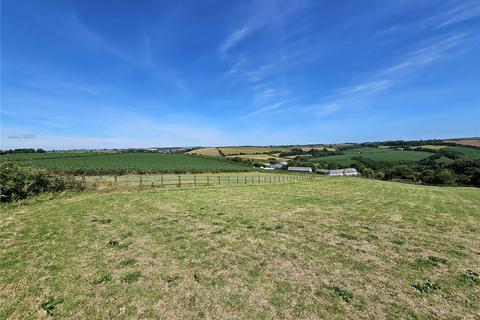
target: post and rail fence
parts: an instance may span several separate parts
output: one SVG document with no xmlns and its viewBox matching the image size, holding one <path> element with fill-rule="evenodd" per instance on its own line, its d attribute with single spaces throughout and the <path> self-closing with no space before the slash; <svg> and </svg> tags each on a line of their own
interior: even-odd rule
<svg viewBox="0 0 480 320">
<path fill-rule="evenodd" d="M 299 174 L 279 175 L 273 174 L 271 175 L 261 175 L 257 176 L 253 175 L 171 175 L 149 175 L 127 176 L 118 176 L 88 177 L 82 176 L 81 179 L 87 186 L 94 189 L 99 188 L 154 188 L 189 187 L 212 186 L 228 186 L 243 185 L 266 184 L 274 184 L 296 182 L 316 179 L 314 174 Z"/>
</svg>

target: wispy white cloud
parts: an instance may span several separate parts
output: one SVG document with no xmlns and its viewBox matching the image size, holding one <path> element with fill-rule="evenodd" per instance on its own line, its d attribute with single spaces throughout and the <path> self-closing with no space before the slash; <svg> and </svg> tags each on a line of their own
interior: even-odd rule
<svg viewBox="0 0 480 320">
<path fill-rule="evenodd" d="M 342 105 L 340 102 L 342 101 L 337 101 L 333 103 L 319 104 L 312 107 L 317 110 L 313 113 L 317 116 L 322 117 L 326 117 L 337 112 L 342 109 Z"/>
<path fill-rule="evenodd" d="M 144 25 L 143 35 L 143 39 L 144 55 L 144 59 L 147 65 L 148 64 L 152 64 L 152 45 L 150 37 L 147 31 L 145 26 Z"/>
<path fill-rule="evenodd" d="M 85 93 L 96 96 L 103 96 L 103 94 L 99 88 L 91 86 L 89 86 L 77 83 L 68 81 L 62 81 L 58 82 L 62 87 L 76 91 L 83 93 Z"/>
<path fill-rule="evenodd" d="M 346 95 L 346 96 L 350 95 L 365 94 L 372 94 L 383 91 L 387 89 L 392 86 L 392 81 L 388 80 L 373 80 L 375 81 L 371 81 L 355 85 L 355 86 L 350 87 L 343 90 L 342 95 Z"/>
<path fill-rule="evenodd" d="M 250 31 L 249 27 L 244 26 L 239 29 L 232 32 L 224 41 L 219 47 L 219 51 L 222 57 L 224 57 L 232 47 L 233 47 L 243 39 L 247 36 Z"/>
<path fill-rule="evenodd" d="M 81 39 L 88 42 L 95 47 L 99 48 L 117 57 L 126 62 L 134 64 L 139 64 L 141 60 L 132 56 L 125 51 L 116 46 L 112 44 L 82 21 L 80 17 L 76 14 L 72 14 L 67 16 L 65 21 L 66 27 L 66 32 L 72 32 L 76 34 Z"/>
<path fill-rule="evenodd" d="M 261 108 L 252 112 L 246 114 L 240 117 L 238 118 L 240 119 L 244 119 L 253 116 L 268 112 L 270 112 L 278 109 L 284 104 L 280 102 L 278 102 L 273 104 L 272 104 Z"/>
<path fill-rule="evenodd" d="M 462 22 L 480 17 L 480 2 L 477 0 L 471 1 L 451 1 L 446 5 L 444 10 L 437 14 L 425 20 L 422 24 L 428 27 L 441 28 L 453 25 Z"/>
<path fill-rule="evenodd" d="M 257 106 L 262 105 L 267 103 L 273 99 L 276 99 L 286 95 L 288 93 L 286 90 L 282 90 L 270 88 L 267 88 L 255 94 L 253 100 L 253 105 Z"/>
<path fill-rule="evenodd" d="M 404 78 L 409 74 L 417 71 L 452 54 L 453 49 L 458 48 L 463 42 L 468 41 L 468 36 L 463 33 L 458 33 L 445 36 L 432 38 L 422 43 L 416 48 L 404 54 L 398 63 L 374 72 L 370 78 L 361 83 L 338 90 L 338 92 L 320 99 L 320 103 L 304 107 L 301 109 L 310 111 L 314 114 L 321 117 L 327 117 L 333 114 L 343 111 L 347 108 L 355 107 L 360 104 L 364 104 L 375 96 L 382 93 L 396 85 L 396 82 Z"/>
<path fill-rule="evenodd" d="M 146 115 L 133 114 L 129 112 L 121 111 L 118 107 L 114 114 L 106 113 L 99 113 L 93 118 L 80 120 L 74 119 L 63 120 L 71 125 L 80 125 L 95 128 L 95 133 L 86 132 L 82 134 L 69 133 L 65 134 L 63 130 L 57 131 L 51 126 L 38 126 L 42 120 L 30 118 L 30 125 L 18 126 L 2 126 L 0 138 L 0 149 L 4 149 L 24 147 L 39 147 L 47 149 L 94 148 L 115 148 L 165 146 L 176 146 L 219 145 L 227 143 L 228 137 L 225 133 L 211 125 L 205 125 L 204 119 L 197 119 L 183 115 L 176 118 L 164 119 L 153 118 Z M 27 133 L 32 135 L 32 139 L 11 139 L 10 136 L 20 136 Z M 15 113 L 15 116 L 26 118 L 21 114 Z"/>
<path fill-rule="evenodd" d="M 394 76 L 402 74 L 409 71 L 414 71 L 420 68 L 422 68 L 437 61 L 446 56 L 450 53 L 451 49 L 456 48 L 466 41 L 468 41 L 468 35 L 465 33 L 454 33 L 456 34 L 445 35 L 429 39 L 420 44 L 419 47 L 403 55 L 400 62 L 396 64 L 381 70 L 376 74 L 379 76 Z"/>
</svg>

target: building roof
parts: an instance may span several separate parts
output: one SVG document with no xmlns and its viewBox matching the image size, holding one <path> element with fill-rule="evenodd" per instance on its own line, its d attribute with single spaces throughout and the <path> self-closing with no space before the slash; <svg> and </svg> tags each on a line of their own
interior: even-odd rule
<svg viewBox="0 0 480 320">
<path fill-rule="evenodd" d="M 288 167 L 288 170 L 295 171 L 311 172 L 312 171 L 311 167 Z"/>
</svg>

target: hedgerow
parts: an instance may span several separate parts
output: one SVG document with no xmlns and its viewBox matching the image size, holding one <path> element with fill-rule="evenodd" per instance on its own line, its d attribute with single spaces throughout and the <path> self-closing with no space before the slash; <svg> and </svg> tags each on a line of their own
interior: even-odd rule
<svg viewBox="0 0 480 320">
<path fill-rule="evenodd" d="M 20 166 L 16 163 L 8 161 L 0 161 L 0 202 L 8 202 L 22 199 L 45 192 L 57 192 L 67 190 L 81 190 L 85 188 L 81 181 L 77 181 L 72 177 L 54 175 L 48 171 L 43 169 L 36 169 Z"/>
</svg>

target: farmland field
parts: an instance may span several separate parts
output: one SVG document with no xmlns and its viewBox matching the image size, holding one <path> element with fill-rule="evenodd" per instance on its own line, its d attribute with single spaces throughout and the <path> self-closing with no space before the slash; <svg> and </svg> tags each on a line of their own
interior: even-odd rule
<svg viewBox="0 0 480 320">
<path fill-rule="evenodd" d="M 115 154 L 116 152 L 112 151 L 98 152 L 90 152 L 86 151 L 78 152 L 64 151 L 66 152 L 57 152 L 35 153 L 17 153 L 1 155 L 0 159 L 16 161 L 42 160 L 47 159 L 72 158 L 83 157 L 92 157 L 96 156 L 105 155 Z"/>
<path fill-rule="evenodd" d="M 330 161 L 349 165 L 348 164 L 351 162 L 352 157 L 358 157 L 358 156 L 374 160 L 393 161 L 417 161 L 428 157 L 434 154 L 429 152 L 417 151 L 399 150 L 387 148 L 381 148 L 366 147 L 362 148 L 358 148 L 345 150 L 343 155 L 337 155 L 315 158 L 309 160 L 314 162 L 321 161 Z"/>
<path fill-rule="evenodd" d="M 448 140 L 445 142 L 453 143 L 457 143 L 455 144 L 462 145 L 471 146 L 480 147 L 480 138 L 471 138 L 471 139 L 453 140 Z"/>
<path fill-rule="evenodd" d="M 196 189 L 180 189 L 69 193 L 55 196 L 45 195 L 16 204 L 2 205 L 0 212 L 0 319 L 26 319 L 49 317 L 64 319 L 153 319 L 373 319 L 478 319 L 480 315 L 480 223 L 480 189 L 470 188 L 428 187 L 354 178 L 325 179 L 273 185 L 234 187 L 208 187 Z"/>
<path fill-rule="evenodd" d="M 73 155 L 67 152 L 63 153 L 55 153 L 33 154 L 28 156 L 16 154 L 2 156 L 0 159 L 16 160 L 23 165 L 32 167 L 49 169 L 53 171 L 57 171 L 90 174 L 97 174 L 120 173 L 140 171 L 143 172 L 191 172 L 214 171 L 243 171 L 251 169 L 248 166 L 238 163 L 227 161 L 221 158 L 207 157 L 199 157 L 191 155 L 177 154 L 145 153 L 81 153 Z"/>
<path fill-rule="evenodd" d="M 280 161 L 286 160 L 286 159 L 278 157 L 278 155 L 262 154 L 243 154 L 241 155 L 226 156 L 232 158 L 238 157 L 241 158 L 259 160 L 265 160 L 265 161 L 269 159 L 274 158 Z"/>
<path fill-rule="evenodd" d="M 230 186 L 239 185 L 267 183 L 283 183 L 296 180 L 311 178 L 307 175 L 286 171 L 250 171 L 246 172 L 227 172 L 209 173 L 187 174 L 147 174 L 145 175 L 131 174 L 115 176 L 114 175 L 94 176 L 77 176 L 76 178 L 86 182 L 88 186 L 93 186 L 97 189 L 131 187 L 167 187 L 188 186 L 225 185 Z"/>
<path fill-rule="evenodd" d="M 246 146 L 242 146 L 240 147 L 220 147 L 220 149 L 223 153 L 223 154 L 227 156 L 231 155 L 246 154 L 266 153 L 269 152 L 279 151 L 281 152 L 290 150 L 290 148 L 284 147 L 268 147 Z"/>
<path fill-rule="evenodd" d="M 186 154 L 202 155 L 209 156 L 221 156 L 217 148 L 209 147 L 210 148 L 205 148 L 197 149 L 190 151 L 186 152 Z"/>
<path fill-rule="evenodd" d="M 440 145 L 421 145 L 420 147 L 424 149 L 439 150 L 447 147 L 448 146 Z"/>
<path fill-rule="evenodd" d="M 480 148 L 476 148 L 461 146 L 450 146 L 446 148 L 445 149 L 445 150 L 450 151 L 454 151 L 464 153 L 468 158 L 473 159 L 480 159 Z"/>
</svg>

